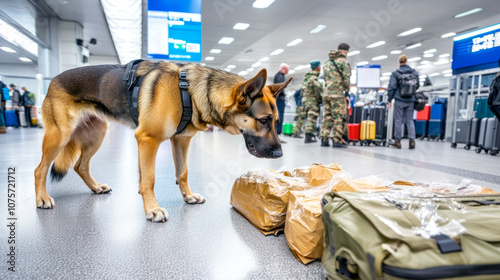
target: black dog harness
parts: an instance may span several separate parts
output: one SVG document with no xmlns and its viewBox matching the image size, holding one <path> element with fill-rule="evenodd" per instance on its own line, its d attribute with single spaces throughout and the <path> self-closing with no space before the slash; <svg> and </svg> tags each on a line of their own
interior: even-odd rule
<svg viewBox="0 0 500 280">
<path fill-rule="evenodd" d="M 144 79 L 144 75 L 138 78 L 136 76 L 136 71 L 142 59 L 132 61 L 127 64 L 123 80 L 126 81 L 128 102 L 131 117 L 135 124 L 138 125 L 138 120 L 139 114 L 138 105 L 139 93 L 140 87 Z M 187 80 L 188 71 L 182 70 L 179 74 L 179 87 L 181 96 L 183 111 L 181 120 L 177 128 L 176 135 L 182 132 L 190 121 L 192 116 L 192 102 L 188 92 L 189 84 Z"/>
</svg>

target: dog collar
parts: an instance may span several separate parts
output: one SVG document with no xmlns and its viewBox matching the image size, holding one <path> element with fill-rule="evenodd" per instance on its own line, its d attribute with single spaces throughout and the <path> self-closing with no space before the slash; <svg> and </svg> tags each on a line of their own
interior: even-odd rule
<svg viewBox="0 0 500 280">
<path fill-rule="evenodd" d="M 192 113 L 192 101 L 190 95 L 188 94 L 188 90 L 189 84 L 187 78 L 188 72 L 185 70 L 181 70 L 179 74 L 179 87 L 181 95 L 182 105 L 182 109 L 183 109 L 181 121 L 178 126 L 177 129 L 176 134 L 180 133 L 186 128 L 187 124 L 191 121 Z"/>
</svg>

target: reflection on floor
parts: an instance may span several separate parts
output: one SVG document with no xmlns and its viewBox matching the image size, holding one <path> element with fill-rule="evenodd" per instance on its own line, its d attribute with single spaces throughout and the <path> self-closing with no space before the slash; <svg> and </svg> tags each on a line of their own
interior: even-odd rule
<svg viewBox="0 0 500 280">
<path fill-rule="evenodd" d="M 43 129 L 9 129 L 7 134 L 0 136 L 0 171 L 4 179 L 8 167 L 17 167 L 17 201 L 16 212 L 18 219 L 16 233 L 17 272 L 7 274 L 3 255 L 0 279 L 56 278 L 91 279 L 320 279 L 322 267 L 318 261 L 305 266 L 295 259 L 288 247 L 284 236 L 264 236 L 230 206 L 229 196 L 233 180 L 247 170 L 290 168 L 318 163 L 338 162 L 355 177 L 382 175 L 395 179 L 457 182 L 464 177 L 471 177 L 475 183 L 500 191 L 498 169 L 500 158 L 461 149 L 451 149 L 449 143 L 417 141 L 417 149 L 411 152 L 406 146 L 401 150 L 388 148 L 350 146 L 347 150 L 322 147 L 317 144 L 305 144 L 299 139 L 286 138 L 289 142 L 283 145 L 284 157 L 275 160 L 259 159 L 251 156 L 246 150 L 241 136 L 231 136 L 221 131 L 199 133 L 192 142 L 189 158 L 189 181 L 193 190 L 205 196 L 207 203 L 200 205 L 188 205 L 184 203 L 175 183 L 172 158 L 168 141 L 161 146 L 157 159 L 156 180 L 156 193 L 159 203 L 169 211 L 170 219 L 166 224 L 155 224 L 145 220 L 141 198 L 138 194 L 137 149 L 132 130 L 112 124 L 104 143 L 92 160 L 92 172 L 97 181 L 109 184 L 113 189 L 112 194 L 94 195 L 73 170 L 59 183 L 48 183 L 48 189 L 56 204 L 54 210 L 40 210 L 35 207 L 33 170 L 40 161 Z M 1 187 L 0 200 L 7 201 L 6 187 Z M 1 252 L 6 252 L 8 243 L 1 241 L 0 246 Z M 7 238 L 7 229 L 4 225 L 0 231 L 2 238 Z M 6 203 L 1 203 L 2 211 L 6 211 Z"/>
</svg>

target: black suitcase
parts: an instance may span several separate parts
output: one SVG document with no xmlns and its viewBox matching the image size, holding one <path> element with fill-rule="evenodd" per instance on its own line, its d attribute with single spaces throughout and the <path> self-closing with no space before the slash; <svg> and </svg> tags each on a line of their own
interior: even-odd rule
<svg viewBox="0 0 500 280">
<path fill-rule="evenodd" d="M 470 146 L 467 145 L 470 135 L 471 120 L 467 120 L 457 120 L 456 123 L 456 127 L 454 132 L 455 134 L 455 138 L 453 144 L 452 142 L 452 147 L 455 148 L 457 147 L 457 144 L 466 144 L 465 149 L 470 149 Z"/>
<path fill-rule="evenodd" d="M 485 136 L 483 148 L 488 154 L 488 152 L 492 155 L 498 154 L 500 141 L 500 124 L 497 118 L 495 117 L 493 118 L 488 118 L 487 121 L 487 130 Z"/>
<path fill-rule="evenodd" d="M 371 118 L 371 114 L 372 108 L 369 106 L 364 106 L 362 112 L 362 121 L 368 120 L 372 120 Z"/>
<path fill-rule="evenodd" d="M 352 107 L 352 114 L 349 120 L 349 123 L 361 123 L 362 120 L 363 106 L 356 106 Z"/>
<path fill-rule="evenodd" d="M 386 119 L 387 111 L 385 106 L 375 106 L 371 108 L 370 112 L 369 119 L 375 121 L 376 125 L 375 145 L 377 145 L 377 146 L 381 144 L 385 146 L 386 143 L 387 129 Z"/>
<path fill-rule="evenodd" d="M 479 135 L 480 129 L 481 119 L 477 118 L 473 118 L 471 121 L 471 125 L 470 130 L 468 143 L 467 141 L 466 145 L 466 149 L 470 149 L 470 146 L 474 146 L 477 147 L 478 145 Z"/>
</svg>

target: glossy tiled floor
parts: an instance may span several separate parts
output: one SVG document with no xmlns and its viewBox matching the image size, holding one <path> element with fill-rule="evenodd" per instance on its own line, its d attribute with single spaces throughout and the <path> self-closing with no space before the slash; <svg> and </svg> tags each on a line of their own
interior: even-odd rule
<svg viewBox="0 0 500 280">
<path fill-rule="evenodd" d="M 458 182 L 462 177 L 470 177 L 477 183 L 500 191 L 500 156 L 493 157 L 450 147 L 449 143 L 417 141 L 417 150 L 351 146 L 347 149 L 337 150 L 313 144 L 305 145 L 302 140 L 286 138 L 289 142 L 283 146 L 284 156 L 278 160 L 256 159 L 245 151 L 241 136 L 231 136 L 221 131 L 199 133 L 192 142 L 189 158 L 190 183 L 193 190 L 205 196 L 207 203 L 200 205 L 188 205 L 184 203 L 175 183 L 169 143 L 163 143 L 158 154 L 156 175 L 156 192 L 159 203 L 169 211 L 170 219 L 166 224 L 155 224 L 145 220 L 141 198 L 138 194 L 137 149 L 132 130 L 112 124 L 104 143 L 92 162 L 93 175 L 100 183 L 107 183 L 114 189 L 111 194 L 93 195 L 74 171 L 70 171 L 61 183 L 49 183 L 48 188 L 57 205 L 53 210 L 36 210 L 35 201 L 33 171 L 40 159 L 43 129 L 9 129 L 7 135 L 0 135 L 0 181 L 0 229 L 0 279 L 229 279 L 320 279 L 322 267 L 318 261 L 305 266 L 295 259 L 288 247 L 284 236 L 264 236 L 236 212 L 229 204 L 229 194 L 234 179 L 247 170 L 303 166 L 318 162 L 325 163 L 338 162 L 355 177 L 380 174 L 396 179 Z M 7 271 L 6 258 L 8 231 L 3 224 L 7 224 L 7 167 L 17 167 L 17 227 L 16 232 L 17 258 L 15 274 Z"/>
</svg>

